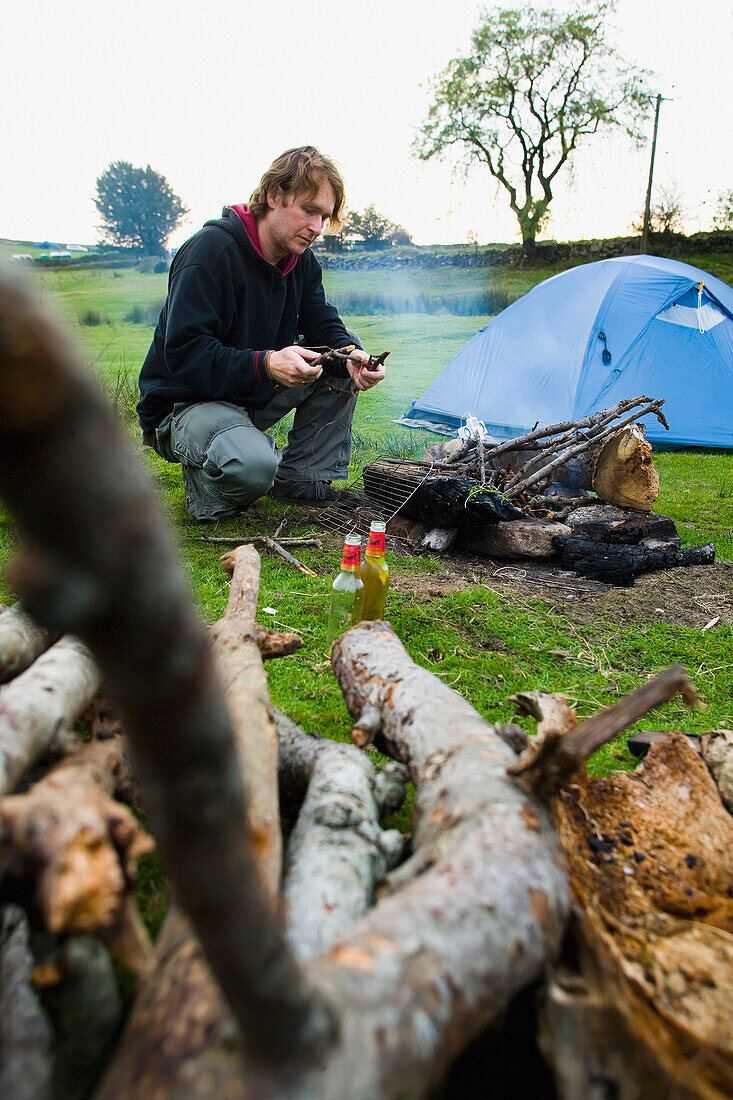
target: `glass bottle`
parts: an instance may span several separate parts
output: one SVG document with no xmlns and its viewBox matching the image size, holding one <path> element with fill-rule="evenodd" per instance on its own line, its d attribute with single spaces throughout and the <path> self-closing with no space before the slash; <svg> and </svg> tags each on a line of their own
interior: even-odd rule
<svg viewBox="0 0 733 1100">
<path fill-rule="evenodd" d="M 389 583 L 389 569 L 386 562 L 385 521 L 375 521 L 371 523 L 368 542 L 363 563 L 361 567 L 361 578 L 364 585 L 364 606 L 362 616 L 363 620 L 383 620 Z"/>
<path fill-rule="evenodd" d="M 341 565 L 341 571 L 333 583 L 327 631 L 327 641 L 329 645 L 335 638 L 360 621 L 363 616 L 364 586 L 360 576 L 360 554 L 361 540 L 359 536 L 350 535 L 345 540 Z"/>
</svg>

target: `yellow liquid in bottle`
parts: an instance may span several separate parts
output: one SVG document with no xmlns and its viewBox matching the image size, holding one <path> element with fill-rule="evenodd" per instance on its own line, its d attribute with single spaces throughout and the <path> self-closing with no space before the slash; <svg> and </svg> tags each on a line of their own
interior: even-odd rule
<svg viewBox="0 0 733 1100">
<path fill-rule="evenodd" d="M 365 556 L 361 569 L 361 578 L 364 585 L 364 598 L 363 619 L 369 621 L 384 619 L 387 594 L 389 585 L 389 570 L 384 558 Z"/>
<path fill-rule="evenodd" d="M 386 563 L 385 530 L 384 522 L 374 521 L 371 526 L 364 560 L 361 566 L 361 576 L 364 586 L 364 605 L 362 614 L 364 621 L 384 620 L 387 593 L 389 584 L 389 569 Z"/>
</svg>

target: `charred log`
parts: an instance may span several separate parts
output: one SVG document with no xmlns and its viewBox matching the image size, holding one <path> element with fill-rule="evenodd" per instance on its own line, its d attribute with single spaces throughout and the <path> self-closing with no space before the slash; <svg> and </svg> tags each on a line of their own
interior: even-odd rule
<svg viewBox="0 0 733 1100">
<path fill-rule="evenodd" d="M 364 468 L 364 483 L 367 496 L 376 502 L 389 499 L 398 484 L 403 497 L 412 492 L 399 508 L 399 514 L 425 524 L 429 527 L 454 528 L 468 527 L 523 517 L 522 511 L 513 504 L 503 499 L 500 493 L 483 488 L 479 480 L 450 474 L 430 474 L 425 478 L 426 467 L 418 463 L 412 468 L 407 464 L 398 466 L 385 462 L 374 462 Z"/>
<path fill-rule="evenodd" d="M 714 563 L 716 547 L 712 544 L 676 551 L 657 550 L 641 545 L 618 545 L 570 536 L 558 536 L 554 542 L 561 554 L 561 561 L 563 568 L 574 571 L 589 578 L 620 586 L 631 586 L 638 575 L 681 566 Z"/>
<path fill-rule="evenodd" d="M 572 511 L 565 521 L 570 528 L 574 537 L 605 543 L 634 545 L 653 539 L 669 544 L 668 549 L 678 549 L 680 545 L 678 533 L 673 520 L 650 512 L 645 513 L 597 503 Z"/>
</svg>

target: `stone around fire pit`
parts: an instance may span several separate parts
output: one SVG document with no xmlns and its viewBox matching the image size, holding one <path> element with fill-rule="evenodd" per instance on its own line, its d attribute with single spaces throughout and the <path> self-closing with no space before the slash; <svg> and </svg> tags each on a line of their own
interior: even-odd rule
<svg viewBox="0 0 733 1100">
<path fill-rule="evenodd" d="M 565 524 L 555 521 L 542 521 L 527 518 L 523 520 L 503 521 L 477 530 L 460 532 L 460 549 L 498 558 L 547 558 L 557 556 L 558 551 L 553 544 L 553 537 L 572 534 L 571 528 Z"/>
</svg>

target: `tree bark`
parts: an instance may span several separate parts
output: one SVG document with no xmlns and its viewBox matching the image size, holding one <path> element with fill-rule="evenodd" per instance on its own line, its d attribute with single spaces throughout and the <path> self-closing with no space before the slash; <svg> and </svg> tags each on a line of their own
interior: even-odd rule
<svg viewBox="0 0 733 1100">
<path fill-rule="evenodd" d="M 0 690 L 0 795 L 11 792 L 25 773 L 49 746 L 60 731 L 71 728 L 90 702 L 102 681 L 99 670 L 85 644 L 68 635 L 57 642 L 28 668 Z"/>
<path fill-rule="evenodd" d="M 383 722 L 376 745 L 407 765 L 416 788 L 417 814 L 413 856 L 391 876 L 377 905 L 341 940 L 308 968 L 312 978 L 339 1009 L 342 1039 L 315 1087 L 319 1097 L 408 1097 L 425 1095 L 460 1049 L 510 1001 L 514 994 L 539 974 L 558 949 L 567 913 L 566 885 L 553 834 L 543 809 L 505 774 L 515 755 L 466 701 L 412 662 L 396 637 L 384 623 L 363 623 L 344 634 L 334 645 L 334 667 L 351 714 L 358 718 L 367 706 L 376 708 Z"/>
<path fill-rule="evenodd" d="M 704 733 L 701 738 L 701 748 L 703 757 L 716 783 L 722 799 L 729 811 L 733 814 L 733 730 L 720 729 Z"/>
<path fill-rule="evenodd" d="M 18 603 L 3 614 L 0 620 L 0 684 L 6 682 L 31 665 L 35 659 L 49 647 L 56 638 L 56 634 L 40 627 L 25 613 Z"/>
<path fill-rule="evenodd" d="M 400 858 L 403 848 L 403 836 L 396 830 L 381 831 L 378 823 L 383 812 L 397 808 L 404 796 L 404 782 L 390 773 L 378 773 L 369 759 L 352 746 L 307 735 L 282 714 L 277 714 L 281 783 L 291 788 L 307 782 L 307 792 L 288 844 L 283 889 L 291 940 L 296 957 L 306 961 L 326 949 L 373 905 L 376 886 Z M 293 771 L 302 773 L 294 778 Z"/>
<path fill-rule="evenodd" d="M 87 744 L 50 771 L 26 793 L 7 797 L 0 802 L 0 865 L 5 873 L 10 872 L 14 883 L 25 882 L 48 930 L 55 933 L 93 932 L 100 935 L 131 969 L 141 975 L 149 972 L 153 951 L 132 899 L 138 859 L 154 847 L 151 837 L 143 831 L 129 810 L 113 799 L 121 772 L 123 787 L 130 788 L 121 736 Z"/>
<path fill-rule="evenodd" d="M 257 864 L 267 891 L 274 902 L 279 889 L 282 855 L 278 795 L 278 748 L 277 735 L 255 624 L 260 574 L 260 558 L 254 546 L 244 545 L 223 556 L 222 564 L 231 577 L 229 596 L 225 614 L 210 630 L 217 672 L 224 689 L 240 761 L 239 767 L 247 796 Z"/>
<path fill-rule="evenodd" d="M 602 976 L 603 987 L 621 1016 L 633 1042 L 622 1045 L 629 1061 L 637 1041 L 645 1050 L 646 1063 L 655 1067 L 653 1086 L 646 1070 L 642 1078 L 645 1096 L 722 1099 L 733 1094 L 733 1018 L 730 1012 L 730 991 L 733 986 L 733 902 L 729 894 L 733 873 L 733 820 L 723 806 L 703 760 L 682 734 L 673 734 L 651 747 L 642 764 L 632 773 L 619 772 L 599 780 L 582 776 L 554 802 L 554 814 L 568 862 L 579 917 L 580 953 Z M 617 1084 L 614 1095 L 632 1095 Z M 630 1066 L 624 1068 L 622 1080 L 632 1078 Z"/>
<path fill-rule="evenodd" d="M 31 615 L 48 628 L 73 632 L 89 644 L 120 707 L 153 830 L 179 900 L 191 919 L 241 1028 L 243 1043 L 264 1058 L 297 1058 L 330 1036 L 330 1023 L 305 988 L 257 870 L 235 744 L 219 684 L 215 678 L 206 631 L 195 614 L 150 482 L 92 383 L 84 376 L 64 334 L 43 315 L 31 298 L 6 278 L 0 281 L 0 491 L 15 518 L 26 549 L 15 569 L 15 582 Z"/>
<path fill-rule="evenodd" d="M 8 905 L 0 908 L 0 1095 L 17 1100 L 46 1100 L 51 1093 L 53 1078 L 53 1031 L 32 984 L 33 959 L 29 945 L 29 931 L 26 916 L 18 906 Z"/>
<path fill-rule="evenodd" d="M 659 475 L 654 464 L 651 443 L 646 440 L 643 427 L 633 424 L 615 433 L 603 444 L 594 461 L 592 487 L 599 497 L 609 504 L 650 513 L 652 505 L 659 495 Z"/>
</svg>

